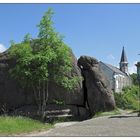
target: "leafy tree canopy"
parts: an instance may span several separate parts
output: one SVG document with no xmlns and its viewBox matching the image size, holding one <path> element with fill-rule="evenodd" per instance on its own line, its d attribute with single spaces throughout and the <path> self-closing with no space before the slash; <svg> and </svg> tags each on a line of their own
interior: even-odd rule
<svg viewBox="0 0 140 140">
<path fill-rule="evenodd" d="M 30 34 L 26 34 L 22 43 L 13 45 L 10 55 L 17 60 L 17 65 L 11 71 L 12 75 L 26 83 L 28 83 L 25 81 L 30 81 L 30 84 L 36 83 L 39 79 L 41 81 L 44 80 L 52 80 L 56 82 L 64 87 L 71 90 L 78 80 L 78 77 L 67 77 L 67 73 L 71 71 L 72 67 L 72 63 L 71 52 L 70 48 L 63 42 L 63 38 L 60 34 L 56 32 L 54 26 L 53 28 L 53 24 L 52 17 L 54 13 L 50 8 L 44 15 L 41 20 L 38 26 L 39 30 L 38 39 L 36 40 L 32 40 L 31 42 L 31 36 Z"/>
<path fill-rule="evenodd" d="M 39 111 L 44 118 L 44 114 L 46 105 L 48 98 L 48 85 L 50 81 L 52 81 L 62 86 L 68 90 L 69 90 L 73 89 L 76 84 L 79 80 L 79 77 L 75 76 L 71 77 L 73 76 L 68 77 L 68 73 L 70 73 L 72 69 L 72 57 L 71 50 L 63 41 L 63 37 L 56 32 L 52 21 L 53 12 L 50 8 L 44 15 L 41 20 L 38 26 L 39 30 L 38 39 L 31 39 L 31 38 L 30 34 L 26 34 L 23 41 L 19 44 L 12 43 L 11 46 L 9 53 L 10 51 L 10 57 L 16 61 L 16 65 L 12 68 L 10 70 L 11 75 L 20 83 L 25 87 L 29 87 L 33 89 L 36 100 L 39 107 Z"/>
</svg>

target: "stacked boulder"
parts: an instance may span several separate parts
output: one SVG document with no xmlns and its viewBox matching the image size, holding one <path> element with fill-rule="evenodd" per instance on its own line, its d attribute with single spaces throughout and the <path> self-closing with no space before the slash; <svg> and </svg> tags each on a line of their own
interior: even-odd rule
<svg viewBox="0 0 140 140">
<path fill-rule="evenodd" d="M 114 98 L 112 92 L 109 87 L 106 86 L 105 77 L 100 71 L 99 68 L 99 64 L 97 60 L 91 57 L 83 56 L 82 55 L 78 61 L 72 53 L 73 62 L 72 69 L 68 76 L 71 77 L 75 76 L 82 77 L 82 75 L 84 79 L 83 81 L 80 77 L 76 86 L 73 90 L 69 91 L 66 90 L 62 87 L 61 86 L 54 83 L 50 83 L 48 88 L 50 93 L 49 95 L 48 106 L 46 109 L 47 114 L 53 117 L 61 117 L 66 116 L 64 117 L 70 116 L 74 118 L 85 119 L 89 117 L 90 116 L 92 116 L 97 112 L 101 110 L 105 111 L 106 110 L 111 110 L 115 108 L 115 103 Z M 12 112 L 16 113 L 20 115 L 24 114 L 31 117 L 37 112 L 37 106 L 31 89 L 26 89 L 22 87 L 19 83 L 10 77 L 9 70 L 15 63 L 11 62 L 11 61 L 8 56 L 8 50 L 5 52 L 0 54 L 0 113 L 9 112 L 7 113 Z M 64 103 L 60 104 L 55 101 L 62 102 Z"/>
<path fill-rule="evenodd" d="M 113 110 L 115 107 L 115 102 L 114 97 L 112 91 L 110 87 L 108 87 L 106 82 L 107 80 L 105 76 L 100 70 L 99 68 L 99 64 L 98 60 L 92 57 L 86 56 L 81 56 L 78 61 L 78 64 L 81 69 L 83 77 L 84 77 L 84 82 L 85 92 L 87 99 L 87 103 L 91 114 L 94 115 L 96 112 L 101 111 L 106 111 Z"/>
</svg>

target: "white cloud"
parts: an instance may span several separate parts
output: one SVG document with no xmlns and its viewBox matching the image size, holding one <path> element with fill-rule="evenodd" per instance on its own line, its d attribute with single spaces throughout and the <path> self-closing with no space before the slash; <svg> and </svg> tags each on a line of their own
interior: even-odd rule
<svg viewBox="0 0 140 140">
<path fill-rule="evenodd" d="M 128 68 L 130 74 L 135 73 L 137 73 L 137 69 L 135 65 L 136 63 L 137 65 L 137 61 L 134 61 L 136 62 L 132 62 L 134 63 L 128 67 L 130 68 Z"/>
<path fill-rule="evenodd" d="M 0 44 L 0 53 L 6 51 L 6 47 L 2 44 Z"/>
<path fill-rule="evenodd" d="M 110 54 L 106 57 L 109 59 L 115 60 L 114 59 L 116 58 L 111 54 Z"/>
</svg>

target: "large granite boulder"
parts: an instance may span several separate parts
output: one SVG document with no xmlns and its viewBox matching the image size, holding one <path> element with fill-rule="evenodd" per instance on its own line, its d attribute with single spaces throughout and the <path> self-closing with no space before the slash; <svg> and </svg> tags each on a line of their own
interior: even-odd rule
<svg viewBox="0 0 140 140">
<path fill-rule="evenodd" d="M 18 82 L 11 78 L 10 73 L 9 75 L 9 70 L 11 67 L 11 66 L 15 65 L 15 62 L 13 62 L 9 59 L 8 54 L 8 50 L 5 52 L 0 54 L 0 110 L 1 112 L 4 111 L 6 112 L 6 110 L 16 110 L 19 108 L 24 108 L 24 106 L 28 108 L 29 108 L 30 105 L 36 105 L 33 93 L 31 89 L 23 89 L 23 88 Z M 70 105 L 78 107 L 79 106 L 84 107 L 84 95 L 82 83 L 82 79 L 79 79 L 78 83 L 72 91 L 68 91 L 66 90 L 62 87 L 54 83 L 49 83 L 49 88 L 48 86 L 49 91 L 49 95 L 48 104 L 54 104 L 60 102 L 61 102 L 65 105 Z M 73 63 L 72 67 L 72 71 L 67 75 L 70 77 L 76 76 L 81 77 L 81 71 L 79 67 L 77 65 L 77 61 L 75 57 L 72 52 Z"/>
<path fill-rule="evenodd" d="M 78 61 L 78 66 L 77 64 L 77 60 L 71 51 L 72 59 L 73 57 L 72 66 L 72 71 L 67 75 L 70 77 L 76 76 L 78 77 L 84 77 L 84 81 L 80 78 L 77 84 L 73 90 L 69 91 L 68 91 L 61 86 L 53 82 L 50 82 L 48 88 L 49 93 L 48 100 L 48 105 L 46 109 L 46 111 L 51 111 L 48 113 L 56 112 L 58 111 L 63 114 L 63 111 L 60 110 L 69 110 L 71 115 L 80 118 L 85 119 L 90 116 L 89 115 L 89 109 L 92 116 L 96 113 L 95 112 L 114 109 L 115 105 L 115 102 L 113 97 L 112 92 L 107 86 L 105 76 L 100 72 L 99 67 L 98 61 L 95 59 L 90 57 L 82 56 Z M 33 89 L 26 89 L 21 86 L 16 80 L 12 79 L 9 73 L 9 69 L 15 65 L 16 65 L 15 61 L 12 61 L 8 56 L 9 53 L 8 50 L 5 52 L 0 54 L 0 112 L 4 112 L 5 113 L 10 111 L 10 113 L 14 112 L 15 114 L 19 115 L 23 114 L 27 116 L 33 116 L 33 114 L 36 116 L 37 107 L 32 90 Z M 68 114 L 69 116 L 69 111 Z"/>
<path fill-rule="evenodd" d="M 12 64 L 10 59 L 8 57 L 8 51 L 5 52 L 0 54 L 0 111 L 4 112 L 10 110 L 14 110 L 16 108 L 29 104 L 34 104 L 34 99 L 33 95 L 28 89 L 28 91 L 22 88 L 20 84 L 19 86 L 19 83 L 13 79 L 11 77 L 9 74 L 9 68 L 10 68 Z"/>
<path fill-rule="evenodd" d="M 78 81 L 76 85 L 72 90 L 68 91 L 62 87 L 57 85 L 58 84 L 52 83 L 50 81 L 49 86 L 49 93 L 50 91 L 49 98 L 49 103 L 54 103 L 54 100 L 63 101 L 64 101 L 64 104 L 71 105 L 78 105 L 83 106 L 84 104 L 84 96 L 82 79 L 80 77 L 82 77 L 80 68 L 79 68 L 77 64 L 77 60 L 73 53 L 71 52 L 73 64 L 72 62 L 72 70 L 68 75 L 68 77 L 75 77 L 73 76 L 79 77 L 79 81 Z"/>
<path fill-rule="evenodd" d="M 78 64 L 82 71 L 83 77 L 84 75 L 84 88 L 85 94 L 87 98 L 87 103 L 90 110 L 90 112 L 93 116 L 96 112 L 100 111 L 111 110 L 115 108 L 115 102 L 114 97 L 112 93 L 112 90 L 107 86 L 106 81 L 107 81 L 105 77 L 101 71 L 100 71 L 99 67 L 99 63 L 95 58 L 86 56 L 81 56 L 78 61 Z"/>
</svg>

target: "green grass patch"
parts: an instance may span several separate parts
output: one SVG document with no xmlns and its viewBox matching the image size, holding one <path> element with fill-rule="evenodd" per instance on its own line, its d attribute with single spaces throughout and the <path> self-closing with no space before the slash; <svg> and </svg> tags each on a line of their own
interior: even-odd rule
<svg viewBox="0 0 140 140">
<path fill-rule="evenodd" d="M 114 111 L 102 112 L 97 112 L 94 117 L 94 118 L 97 117 L 105 116 L 116 115 L 121 114 L 120 110 L 118 108 L 116 109 L 112 110 Z"/>
<path fill-rule="evenodd" d="M 5 136 L 17 134 L 26 133 L 34 131 L 48 130 L 48 129 L 53 127 L 53 125 L 49 124 L 44 124 L 39 121 L 24 117 L 18 116 L 18 117 L 2 116 L 0 118 L 0 136 Z"/>
</svg>

